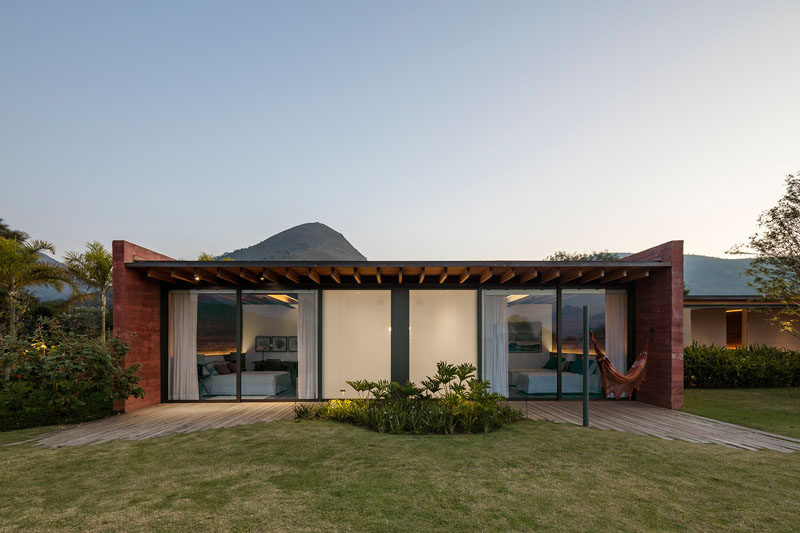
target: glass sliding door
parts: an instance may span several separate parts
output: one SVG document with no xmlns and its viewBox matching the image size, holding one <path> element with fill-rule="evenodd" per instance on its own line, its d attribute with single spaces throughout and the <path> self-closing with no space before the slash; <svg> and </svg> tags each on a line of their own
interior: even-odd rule
<svg viewBox="0 0 800 533">
<path fill-rule="evenodd" d="M 536 397 L 555 396 L 557 391 L 556 328 L 557 295 L 556 290 L 547 289 L 535 290 L 486 290 L 483 295 L 483 314 L 484 368 L 483 377 L 493 383 L 492 390 L 514 399 Z"/>
<path fill-rule="evenodd" d="M 174 291 L 169 294 L 169 347 L 168 352 L 169 400 L 237 400 L 237 304 L 236 291 Z"/>
<path fill-rule="evenodd" d="M 242 320 L 243 324 L 242 343 L 243 360 L 241 388 L 242 400 L 303 399 L 317 399 L 317 351 L 316 347 L 317 317 L 316 292 L 310 291 L 284 292 L 266 291 L 242 291 Z"/>
</svg>

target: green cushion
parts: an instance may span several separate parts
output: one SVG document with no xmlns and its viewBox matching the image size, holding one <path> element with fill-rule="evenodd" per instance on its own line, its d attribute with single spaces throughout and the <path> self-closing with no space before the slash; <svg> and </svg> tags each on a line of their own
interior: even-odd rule
<svg viewBox="0 0 800 533">
<path fill-rule="evenodd" d="M 542 368 L 546 369 L 555 370 L 557 369 L 557 358 L 551 356 Z"/>
</svg>

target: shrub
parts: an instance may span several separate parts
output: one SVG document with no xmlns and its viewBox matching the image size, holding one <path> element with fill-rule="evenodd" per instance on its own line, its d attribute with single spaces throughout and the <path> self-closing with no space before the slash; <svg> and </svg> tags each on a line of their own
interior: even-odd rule
<svg viewBox="0 0 800 533">
<path fill-rule="evenodd" d="M 295 408 L 296 419 L 318 418 L 350 423 L 380 432 L 421 434 L 426 433 L 443 434 L 488 432 L 522 418 L 522 413 L 508 405 L 502 395 L 488 392 L 489 381 L 474 379 L 475 368 L 472 364 L 452 365 L 441 361 L 437 366 L 437 374 L 422 381 L 422 388 L 410 382 L 404 384 L 386 381 L 371 382 L 366 380 L 348 381 L 349 385 L 358 393 L 358 400 L 332 400 L 315 406 L 299 405 Z"/>
<path fill-rule="evenodd" d="M 712 388 L 738 388 L 800 386 L 800 353 L 770 346 L 754 346 L 731 349 L 694 343 L 684 349 L 684 378 L 686 386 Z"/>
<path fill-rule="evenodd" d="M 124 359 L 129 347 L 118 339 L 111 339 L 104 344 L 98 340 L 64 330 L 56 319 L 39 323 L 33 336 L 18 340 L 7 337 L 0 341 L 0 379 L 4 383 L 0 392 L 0 430 L 15 429 L 40 425 L 79 422 L 113 414 L 113 402 L 133 396 L 140 397 L 145 393 L 138 385 L 138 365 L 124 366 Z"/>
</svg>

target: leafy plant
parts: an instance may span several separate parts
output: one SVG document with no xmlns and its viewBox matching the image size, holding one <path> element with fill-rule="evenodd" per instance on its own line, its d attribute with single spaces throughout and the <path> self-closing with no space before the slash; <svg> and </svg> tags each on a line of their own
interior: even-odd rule
<svg viewBox="0 0 800 533">
<path fill-rule="evenodd" d="M 729 349 L 712 345 L 701 345 L 696 342 L 684 349 L 684 380 L 686 386 L 713 388 L 740 388 L 800 386 L 800 353 L 764 345 Z"/>
<path fill-rule="evenodd" d="M 111 413 L 113 402 L 132 396 L 141 397 L 145 391 L 139 386 L 138 365 L 125 366 L 124 357 L 130 348 L 119 339 L 113 338 L 106 343 L 63 330 L 57 320 L 41 321 L 33 336 L 17 340 L 7 337 L 0 341 L 0 368 L 9 375 L 8 387 L 0 395 L 0 429 L 27 427 L 44 423 L 60 423 L 97 418 Z"/>
<path fill-rule="evenodd" d="M 358 400 L 332 400 L 316 406 L 300 405 L 295 408 L 296 419 L 325 419 L 350 423 L 380 432 L 421 434 L 426 433 L 443 434 L 488 432 L 521 418 L 522 413 L 508 405 L 502 395 L 489 392 L 489 381 L 475 379 L 476 366 L 467 363 L 456 366 L 445 362 L 439 362 L 436 374 L 421 381 L 422 387 L 410 382 L 403 384 L 386 380 L 375 381 L 355 380 L 346 382 L 358 393 Z"/>
</svg>

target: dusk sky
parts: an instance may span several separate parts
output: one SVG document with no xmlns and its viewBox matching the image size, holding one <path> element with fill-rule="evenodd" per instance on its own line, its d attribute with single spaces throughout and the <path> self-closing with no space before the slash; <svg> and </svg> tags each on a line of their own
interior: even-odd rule
<svg viewBox="0 0 800 533">
<path fill-rule="evenodd" d="M 800 2 L 755 1 L 497 2 L 98 2 L 7 0 L 0 3 L 0 216 L 11 226 L 55 243 L 59 257 L 91 240 L 125 239 L 177 258 L 193 259 L 203 250 L 218 254 L 255 243 L 302 222 L 320 221 L 343 233 L 369 259 L 540 259 L 557 250 L 635 251 L 672 239 L 684 239 L 686 252 L 719 256 L 753 232 L 757 216 L 782 196 L 784 174 L 800 170 Z"/>
</svg>

